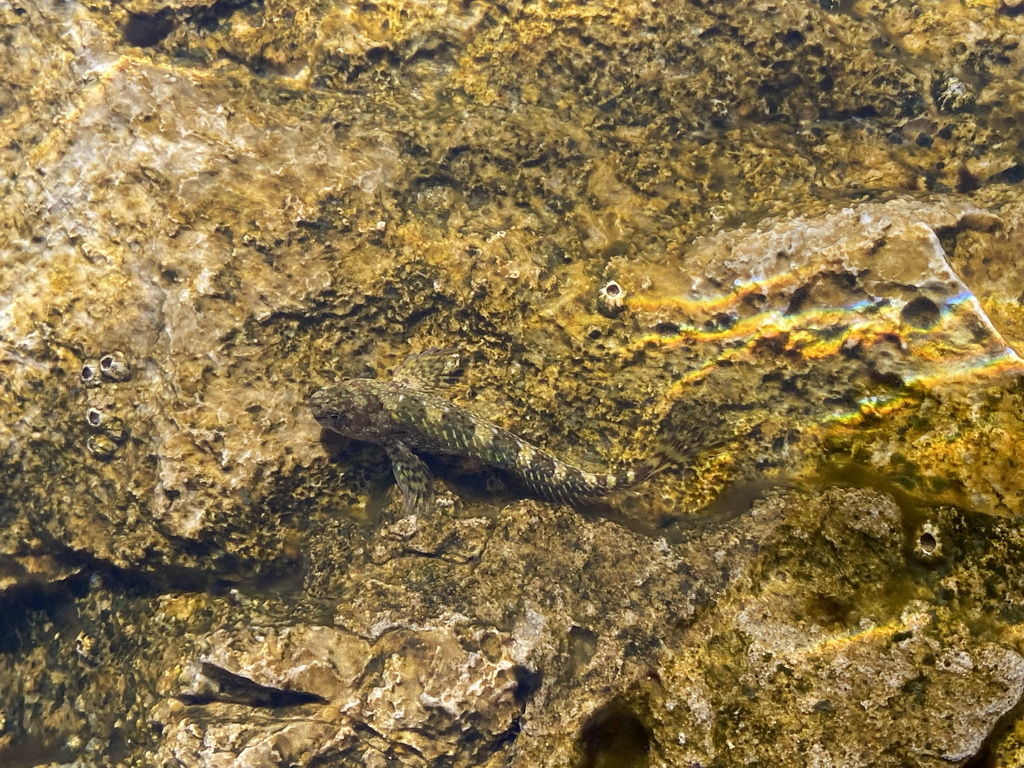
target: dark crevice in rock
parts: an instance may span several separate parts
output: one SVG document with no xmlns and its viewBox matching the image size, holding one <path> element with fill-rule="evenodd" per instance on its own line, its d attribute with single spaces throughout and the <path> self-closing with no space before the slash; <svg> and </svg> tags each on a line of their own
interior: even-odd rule
<svg viewBox="0 0 1024 768">
<path fill-rule="evenodd" d="M 14 740 L 7 746 L 0 748 L 0 764 L 8 768 L 32 768 L 39 765 L 64 763 L 74 758 L 67 745 L 48 740 L 40 735 L 33 734 Z"/>
<path fill-rule="evenodd" d="M 1011 184 L 1018 184 L 1024 181 L 1024 163 L 1018 163 L 997 173 L 988 179 L 988 183 Z"/>
<path fill-rule="evenodd" d="M 649 730 L 630 708 L 619 702 L 612 702 L 597 709 L 582 727 L 580 735 L 583 757 L 580 768 L 598 768 L 615 765 L 621 768 L 643 768 L 649 764 L 648 758 L 651 738 Z"/>
<path fill-rule="evenodd" d="M 1024 716 L 1024 698 L 1018 700 L 1016 704 L 1002 715 L 979 747 L 976 753 L 963 764 L 963 768 L 988 768 L 997 764 L 993 757 L 993 747 L 1006 741 L 1017 727 Z"/>
<path fill-rule="evenodd" d="M 216 686 L 216 690 L 203 691 L 202 693 L 182 693 L 176 697 L 185 703 L 201 705 L 216 702 L 233 703 L 256 707 L 280 708 L 312 703 L 324 704 L 327 700 L 316 694 L 298 690 L 286 690 L 262 685 L 210 663 L 204 662 L 201 666 L 201 674 Z"/>
<path fill-rule="evenodd" d="M 919 296 L 905 305 L 901 312 L 901 318 L 904 323 L 920 329 L 926 329 L 936 324 L 941 316 L 941 310 L 933 301 L 923 296 Z"/>
<path fill-rule="evenodd" d="M 157 46 L 162 42 L 182 23 L 188 23 L 205 30 L 215 30 L 222 20 L 229 17 L 238 10 L 248 6 L 261 4 L 260 0 L 223 0 L 208 6 L 187 6 L 175 9 L 165 8 L 154 13 L 131 13 L 123 29 L 124 41 L 131 45 L 144 48 Z"/>
<path fill-rule="evenodd" d="M 513 669 L 517 685 L 515 692 L 516 702 L 521 706 L 525 706 L 526 702 L 540 689 L 543 681 L 543 676 L 541 672 L 532 670 L 522 666 L 517 666 Z"/>
<path fill-rule="evenodd" d="M 131 14 L 125 24 L 123 31 L 124 41 L 131 45 L 144 48 L 155 46 L 164 40 L 176 28 L 176 22 L 173 14 L 170 10 L 166 9 L 155 13 L 139 13 Z"/>
<path fill-rule="evenodd" d="M 237 11 L 251 6 L 255 9 L 260 9 L 264 6 L 262 0 L 221 0 L 209 6 L 195 6 L 183 8 L 183 18 L 201 29 L 213 30 L 217 28 L 222 20 L 228 18 Z"/>
<path fill-rule="evenodd" d="M 28 638 L 27 627 L 38 624 L 40 617 L 44 616 L 58 625 L 74 624 L 76 612 L 74 604 L 76 597 L 80 597 L 88 589 L 88 576 L 79 573 L 61 581 L 48 584 L 38 584 L 28 583 L 6 590 L 0 598 L 0 654 L 11 655 L 23 651 Z"/>
</svg>

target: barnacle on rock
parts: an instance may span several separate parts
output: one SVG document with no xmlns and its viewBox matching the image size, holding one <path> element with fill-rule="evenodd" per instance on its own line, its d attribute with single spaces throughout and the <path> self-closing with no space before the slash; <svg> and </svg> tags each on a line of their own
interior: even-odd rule
<svg viewBox="0 0 1024 768">
<path fill-rule="evenodd" d="M 107 354 L 100 359 L 99 364 L 99 368 L 103 376 L 113 381 L 123 382 L 128 380 L 132 377 L 130 370 L 122 355 L 116 354 Z"/>
<path fill-rule="evenodd" d="M 116 452 L 117 448 L 117 443 L 110 437 L 104 433 L 89 436 L 86 446 L 90 454 L 95 458 L 101 460 L 108 460 L 112 458 Z"/>
<path fill-rule="evenodd" d="M 100 436 L 112 442 L 115 447 L 125 441 L 129 435 L 129 429 L 124 419 L 109 414 L 96 407 L 89 407 L 86 412 L 85 418 L 88 425 L 92 428 L 103 431 Z M 97 456 L 94 446 L 101 454 L 106 452 L 102 445 L 90 446 L 90 452 Z"/>
<path fill-rule="evenodd" d="M 105 420 L 106 420 L 105 415 L 99 408 L 91 407 L 87 409 L 85 418 L 87 423 L 92 427 L 96 428 L 101 427 Z"/>
<path fill-rule="evenodd" d="M 599 293 L 598 300 L 598 308 L 601 313 L 607 316 L 615 316 L 624 309 L 624 303 L 627 293 L 618 282 L 611 280 L 602 287 Z"/>
<path fill-rule="evenodd" d="M 976 100 L 975 94 L 969 85 L 954 75 L 948 75 L 933 82 L 931 90 L 932 98 L 941 112 L 952 113 L 967 111 L 974 107 Z"/>
<path fill-rule="evenodd" d="M 129 430 L 127 425 L 123 419 L 114 415 L 105 421 L 104 434 L 117 444 L 123 443 L 129 435 Z"/>
<path fill-rule="evenodd" d="M 80 370 L 80 378 L 83 384 L 87 386 L 97 386 L 100 382 L 97 363 L 89 362 L 84 364 Z"/>
<path fill-rule="evenodd" d="M 942 557 L 942 543 L 936 526 L 930 522 L 925 522 L 916 531 L 913 546 L 915 556 L 920 560 L 926 562 L 932 562 Z"/>
</svg>

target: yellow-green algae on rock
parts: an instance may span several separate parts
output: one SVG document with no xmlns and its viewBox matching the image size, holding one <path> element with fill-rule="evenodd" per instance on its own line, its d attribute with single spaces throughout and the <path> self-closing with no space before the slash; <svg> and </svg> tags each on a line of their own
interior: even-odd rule
<svg viewBox="0 0 1024 768">
<path fill-rule="evenodd" d="M 1020 358 L 1022 331 L 1021 15 L 1014 4 L 881 2 L 609 3 L 52 3 L 0 3 L 0 417 L 1 760 L 16 764 L 454 766 L 894 765 L 1018 764 L 1021 691 Z M 436 514 L 405 518 L 386 502 L 386 466 L 373 449 L 322 440 L 305 404 L 308 393 L 342 375 L 385 374 L 411 351 L 455 344 L 475 359 L 458 401 L 581 464 L 643 458 L 667 430 L 695 437 L 693 464 L 606 508 L 581 512 L 524 501 L 474 465 L 440 467 L 458 493 L 440 494 Z"/>
</svg>

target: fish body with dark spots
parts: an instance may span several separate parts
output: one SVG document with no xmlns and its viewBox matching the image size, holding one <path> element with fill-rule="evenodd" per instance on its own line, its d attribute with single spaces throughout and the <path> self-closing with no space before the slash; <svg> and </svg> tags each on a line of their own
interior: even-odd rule
<svg viewBox="0 0 1024 768">
<path fill-rule="evenodd" d="M 622 491 L 642 483 L 665 466 L 667 461 L 644 463 L 628 469 L 598 473 L 585 471 L 561 460 L 511 432 L 436 393 L 458 378 L 462 370 L 462 358 L 456 350 L 429 349 L 406 360 L 391 380 L 348 379 L 315 392 L 309 403 L 314 416 L 323 427 L 353 439 L 377 443 L 385 448 L 392 463 L 395 478 L 404 495 L 404 505 L 408 514 L 430 507 L 433 497 L 433 478 L 418 454 L 441 454 L 475 459 L 514 474 L 533 492 L 551 501 L 572 504 Z"/>
</svg>

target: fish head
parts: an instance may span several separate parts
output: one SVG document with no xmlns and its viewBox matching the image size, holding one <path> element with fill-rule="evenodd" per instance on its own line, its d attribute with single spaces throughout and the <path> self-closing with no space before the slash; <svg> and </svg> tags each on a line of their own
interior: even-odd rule
<svg viewBox="0 0 1024 768">
<path fill-rule="evenodd" d="M 383 403 L 374 381 L 365 379 L 349 379 L 316 391 L 311 397 L 309 403 L 312 413 L 321 426 L 350 438 L 378 442 L 386 428 L 386 416 Z"/>
</svg>

